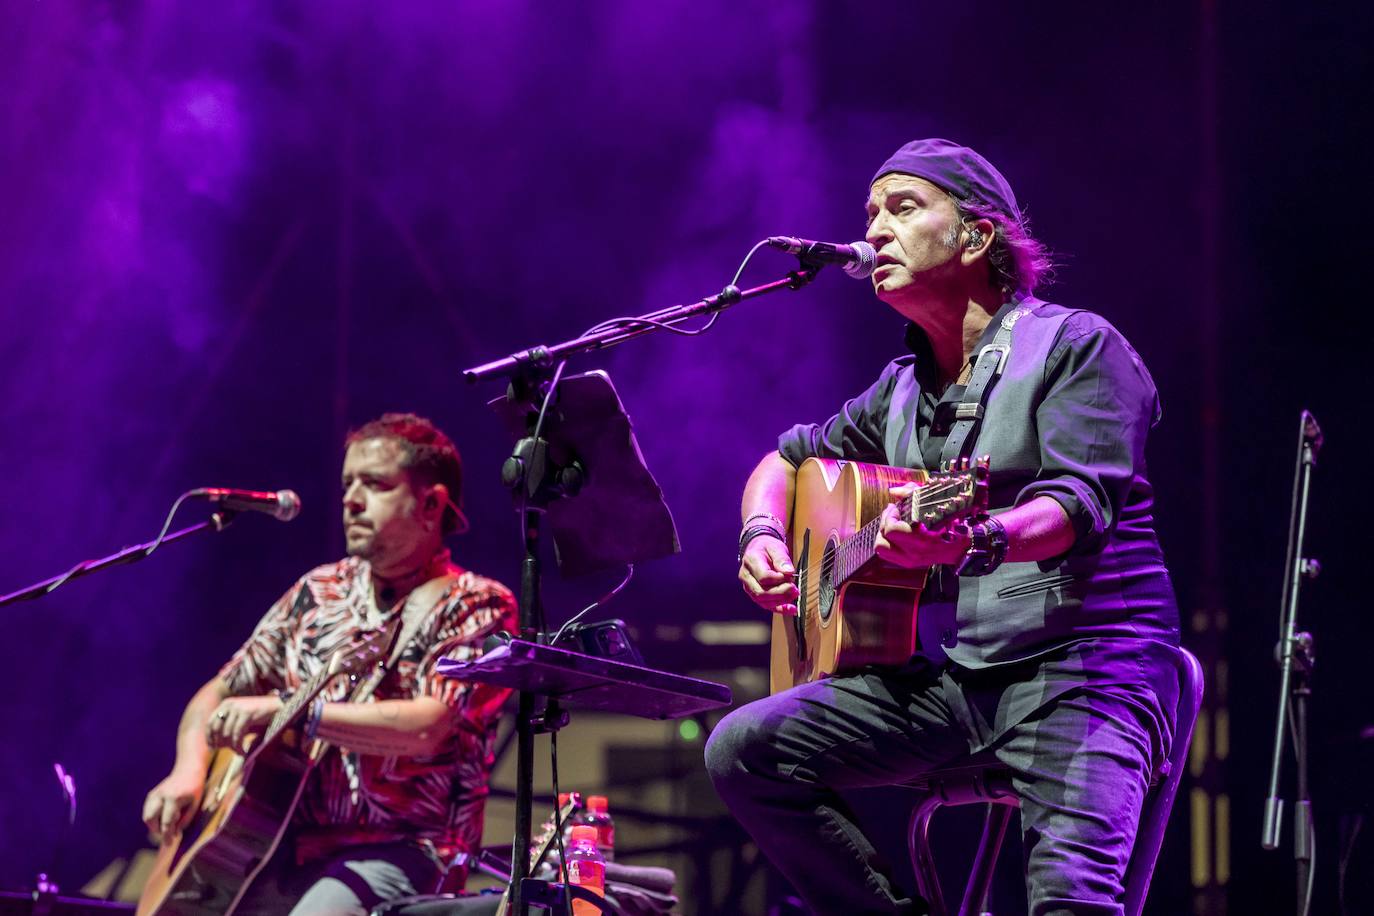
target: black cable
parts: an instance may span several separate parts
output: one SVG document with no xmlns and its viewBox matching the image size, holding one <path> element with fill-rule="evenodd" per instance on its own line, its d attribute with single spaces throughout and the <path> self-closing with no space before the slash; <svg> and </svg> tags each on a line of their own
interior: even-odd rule
<svg viewBox="0 0 1374 916">
<path fill-rule="evenodd" d="M 1303 829 L 1308 835 L 1308 878 L 1305 892 L 1298 916 L 1309 916 L 1314 887 L 1316 871 L 1316 855 L 1317 839 L 1314 821 L 1311 826 L 1304 825 Z M 1286 716 L 1289 734 L 1296 754 L 1302 752 L 1294 705 L 1291 701 L 1286 708 Z M 1299 807 L 1305 799 L 1297 799 L 1294 808 L 1295 842 L 1298 817 L 1306 819 L 1310 814 L 1310 805 L 1305 809 Z"/>
<path fill-rule="evenodd" d="M 627 564 L 625 577 L 613 589 L 580 611 L 562 625 L 550 642 L 550 645 L 556 645 L 570 626 L 590 611 L 605 604 L 623 590 L 626 585 L 631 581 L 634 573 L 634 564 Z"/>
<path fill-rule="evenodd" d="M 531 439 L 537 442 L 539 438 L 554 394 L 567 364 L 566 359 L 558 364 L 543 398 Z M 520 489 L 520 506 L 519 511 L 522 554 L 527 546 L 527 521 L 529 493 L 526 484 L 522 481 Z M 543 607 L 536 594 L 534 598 L 536 604 L 533 624 L 538 634 L 546 631 L 546 622 Z"/>
<path fill-rule="evenodd" d="M 555 842 L 557 847 L 559 860 L 559 876 L 565 886 L 563 898 L 565 905 L 566 916 L 571 916 L 571 897 L 566 891 L 568 873 L 566 855 L 563 842 L 563 832 L 558 775 L 557 752 L 557 729 L 550 731 L 551 770 L 554 799 Z"/>
<path fill-rule="evenodd" d="M 634 317 L 619 317 L 600 322 L 583 332 L 583 337 L 603 331 L 618 328 L 652 327 L 682 336 L 697 336 L 709 330 L 720 316 L 720 312 L 713 312 L 703 326 L 692 329 L 686 329 L 650 318 Z M 757 252 L 768 244 L 767 240 L 762 240 L 753 246 L 742 261 L 729 285 L 725 289 L 726 293 L 738 294 L 737 284 L 749 262 Z"/>
<path fill-rule="evenodd" d="M 191 494 L 191 490 L 179 496 L 172 506 L 159 533 L 152 544 L 143 553 L 143 558 L 149 557 L 161 544 L 169 531 L 173 518 L 181 505 Z M 74 566 L 58 579 L 44 589 L 43 594 L 49 594 L 85 570 L 92 562 L 88 560 L 84 560 Z"/>
</svg>

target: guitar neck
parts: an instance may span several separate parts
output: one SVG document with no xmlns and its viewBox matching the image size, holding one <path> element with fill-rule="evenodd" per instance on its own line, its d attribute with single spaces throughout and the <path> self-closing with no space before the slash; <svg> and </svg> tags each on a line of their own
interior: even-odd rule
<svg viewBox="0 0 1374 916">
<path fill-rule="evenodd" d="M 324 689 L 332 679 L 343 672 L 337 665 L 331 663 L 311 678 L 287 700 L 273 718 L 257 746 L 265 746 L 298 718 L 304 710 Z"/>
<path fill-rule="evenodd" d="M 896 504 L 899 517 L 913 525 L 922 524 L 939 524 L 969 507 L 962 501 L 953 500 L 966 486 L 967 478 L 932 476 L 928 481 Z M 837 586 L 850 578 L 876 557 L 875 544 L 881 529 L 882 516 L 879 514 L 860 527 L 836 546 L 834 582 Z"/>
<path fill-rule="evenodd" d="M 350 674 L 374 661 L 381 662 L 387 647 L 391 647 L 398 637 L 400 618 L 398 614 L 389 625 L 369 637 L 370 645 L 342 650 L 332 656 L 324 668 L 309 679 L 285 701 L 281 709 L 276 713 L 256 747 L 265 746 L 283 730 L 293 724 L 306 708 L 334 678 L 342 674 Z"/>
</svg>

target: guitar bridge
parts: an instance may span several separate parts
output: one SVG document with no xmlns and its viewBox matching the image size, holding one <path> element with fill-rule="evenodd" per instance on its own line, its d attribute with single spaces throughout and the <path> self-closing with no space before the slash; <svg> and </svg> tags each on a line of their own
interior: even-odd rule
<svg viewBox="0 0 1374 916">
<path fill-rule="evenodd" d="M 809 576 L 809 566 L 807 562 L 811 532 L 809 528 L 803 531 L 801 547 L 796 558 L 797 567 L 797 587 L 798 591 L 797 610 L 792 622 L 795 634 L 796 658 L 798 663 L 804 662 L 806 657 L 805 616 L 807 609 L 807 587 Z"/>
</svg>

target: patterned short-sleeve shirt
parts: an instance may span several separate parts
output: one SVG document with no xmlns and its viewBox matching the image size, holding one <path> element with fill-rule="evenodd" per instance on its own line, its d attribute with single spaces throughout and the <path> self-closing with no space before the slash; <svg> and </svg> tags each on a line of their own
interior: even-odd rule
<svg viewBox="0 0 1374 916">
<path fill-rule="evenodd" d="M 454 726 L 441 749 L 422 757 L 355 755 L 336 748 L 325 756 L 306 786 L 294 823 L 300 828 L 335 827 L 343 838 L 351 831 L 372 841 L 388 836 L 470 851 L 479 845 L 499 713 L 509 690 L 436 676 L 434 665 L 442 657 L 469 659 L 479 656 L 485 638 L 498 631 L 514 632 L 518 616 L 511 592 L 498 582 L 449 566 L 454 581 L 425 616 L 398 661 L 373 693 L 376 699 L 438 698 L 450 708 Z M 324 668 L 333 654 L 350 644 L 357 634 L 380 629 L 393 619 L 375 606 L 368 562 L 350 558 L 318 567 L 301 578 L 268 611 L 245 644 L 219 673 L 232 695 L 255 695 L 294 690 Z M 350 689 L 346 678 L 339 678 L 324 696 L 342 701 Z M 350 768 L 357 772 L 357 792 L 350 786 Z"/>
</svg>

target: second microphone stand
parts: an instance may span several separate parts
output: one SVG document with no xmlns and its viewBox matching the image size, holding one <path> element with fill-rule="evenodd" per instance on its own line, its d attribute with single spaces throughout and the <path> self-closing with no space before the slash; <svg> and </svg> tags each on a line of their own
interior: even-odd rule
<svg viewBox="0 0 1374 916">
<path fill-rule="evenodd" d="M 1281 666 L 1281 682 L 1268 789 L 1264 811 L 1262 845 L 1267 851 L 1278 848 L 1284 807 L 1279 788 L 1286 733 L 1291 729 L 1295 755 L 1294 853 L 1297 891 L 1297 912 L 1302 916 L 1308 912 L 1311 900 L 1314 829 L 1309 783 L 1308 701 L 1311 695 L 1311 676 L 1315 658 L 1312 634 L 1297 631 L 1298 598 L 1302 581 L 1318 576 L 1320 563 L 1303 555 L 1311 478 L 1323 441 L 1321 430 L 1312 414 L 1305 410 L 1301 413 L 1284 580 L 1280 640 L 1275 651 Z"/>
</svg>

